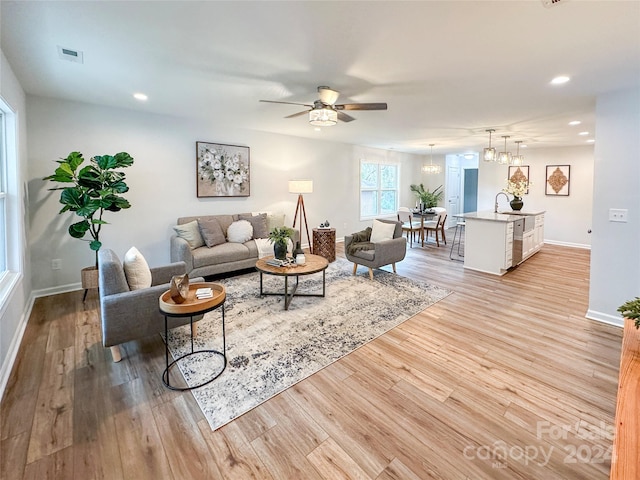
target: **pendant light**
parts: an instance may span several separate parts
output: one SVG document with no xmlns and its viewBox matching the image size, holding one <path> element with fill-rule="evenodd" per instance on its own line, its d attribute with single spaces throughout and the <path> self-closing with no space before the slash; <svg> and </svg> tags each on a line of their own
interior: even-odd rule
<svg viewBox="0 0 640 480">
<path fill-rule="evenodd" d="M 434 165 L 433 162 L 433 146 L 436 144 L 429 144 L 431 148 L 431 152 L 430 163 L 429 165 L 423 165 L 422 170 L 424 172 L 429 175 L 434 174 L 438 174 L 442 171 L 440 165 Z"/>
<path fill-rule="evenodd" d="M 512 160 L 512 156 L 510 152 L 507 151 L 507 139 L 511 137 L 509 136 L 502 136 L 505 140 L 505 142 L 504 151 L 500 152 L 496 161 L 500 164 L 507 165 L 505 164 L 510 164 Z"/>
<path fill-rule="evenodd" d="M 522 143 L 522 141 L 514 141 L 517 145 L 517 151 L 516 155 L 512 157 L 512 165 L 517 166 L 522 166 L 524 162 L 524 158 L 523 156 L 519 154 L 520 143 Z"/>
<path fill-rule="evenodd" d="M 489 132 L 489 146 L 488 148 L 484 148 L 483 155 L 484 161 L 489 162 L 497 161 L 496 160 L 496 149 L 491 147 L 491 134 L 496 130 L 494 129 L 488 129 L 487 132 Z"/>
</svg>

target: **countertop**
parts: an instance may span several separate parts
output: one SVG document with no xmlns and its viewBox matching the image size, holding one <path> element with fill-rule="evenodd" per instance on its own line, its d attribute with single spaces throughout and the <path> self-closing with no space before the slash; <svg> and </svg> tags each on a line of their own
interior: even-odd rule
<svg viewBox="0 0 640 480">
<path fill-rule="evenodd" d="M 471 212 L 454 215 L 457 218 L 471 219 L 500 222 L 514 222 L 521 219 L 524 216 L 533 216 L 545 213 L 545 211 L 522 210 L 517 212 L 509 211 L 495 213 L 491 211 Z"/>
</svg>

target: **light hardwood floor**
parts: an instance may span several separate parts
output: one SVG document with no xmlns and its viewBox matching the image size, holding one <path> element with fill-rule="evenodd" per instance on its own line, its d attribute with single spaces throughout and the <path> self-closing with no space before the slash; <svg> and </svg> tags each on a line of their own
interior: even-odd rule
<svg viewBox="0 0 640 480">
<path fill-rule="evenodd" d="M 622 329 L 586 320 L 589 277 L 589 251 L 546 245 L 542 251 L 502 278 L 463 270 L 462 264 L 448 259 L 449 247 L 408 248 L 407 258 L 398 265 L 398 274 L 447 287 L 454 293 L 386 334 L 279 395 L 217 431 L 212 432 L 191 394 L 168 391 L 159 380 L 164 366 L 164 348 L 159 336 L 125 345 L 123 362 L 112 364 L 109 351 L 101 346 L 96 293 L 92 291 L 83 305 L 81 291 L 37 299 L 1 406 L 0 478 L 6 479 L 345 479 L 607 479 L 609 473 Z"/>
</svg>

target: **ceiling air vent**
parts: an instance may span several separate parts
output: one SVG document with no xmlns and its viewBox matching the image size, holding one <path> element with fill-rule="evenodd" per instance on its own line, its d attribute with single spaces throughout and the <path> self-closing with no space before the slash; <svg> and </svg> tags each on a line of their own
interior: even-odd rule
<svg viewBox="0 0 640 480">
<path fill-rule="evenodd" d="M 83 52 L 58 46 L 58 54 L 61 59 L 78 63 L 83 63 Z"/>
<path fill-rule="evenodd" d="M 547 8 L 549 8 L 558 4 L 563 3 L 565 3 L 569 0 L 541 0 L 543 5 Z"/>
</svg>

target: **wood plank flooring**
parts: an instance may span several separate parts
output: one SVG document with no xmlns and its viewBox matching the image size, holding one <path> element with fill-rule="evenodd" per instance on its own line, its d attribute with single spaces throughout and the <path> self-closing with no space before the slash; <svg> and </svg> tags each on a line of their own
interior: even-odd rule
<svg viewBox="0 0 640 480">
<path fill-rule="evenodd" d="M 461 263 L 449 260 L 449 247 L 408 248 L 407 258 L 397 265 L 398 274 L 446 287 L 456 292 L 379 338 L 213 433 L 191 394 L 166 390 L 160 378 L 164 365 L 164 348 L 159 336 L 124 344 L 122 362 L 113 364 L 108 349 L 101 347 L 97 293 L 92 291 L 83 305 L 81 291 L 37 299 L 1 405 L 0 470 L 1 479 L 110 479 L 475 479 L 607 479 L 609 474 L 622 330 L 585 319 L 588 301 L 589 251 L 549 245 L 506 276 L 498 277 L 464 270 Z"/>
</svg>

